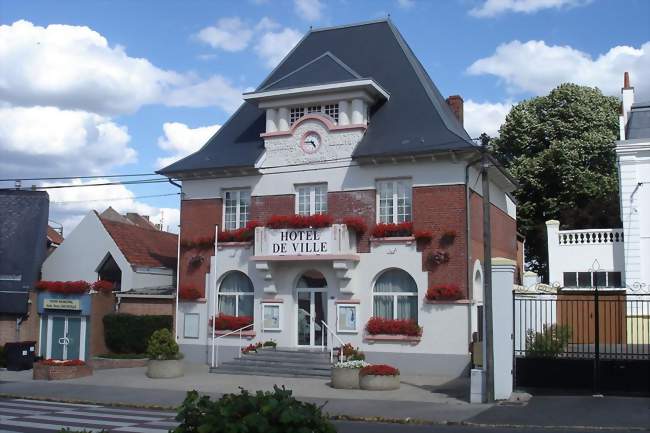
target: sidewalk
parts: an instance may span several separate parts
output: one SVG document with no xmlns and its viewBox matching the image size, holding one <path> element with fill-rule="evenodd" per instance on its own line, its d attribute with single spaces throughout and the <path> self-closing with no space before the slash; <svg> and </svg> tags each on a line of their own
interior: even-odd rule
<svg viewBox="0 0 650 433">
<path fill-rule="evenodd" d="M 31 372 L 0 372 L 0 395 L 5 395 L 114 404 L 153 405 L 171 408 L 181 403 L 187 390 L 194 389 L 217 398 L 224 393 L 239 392 L 239 387 L 251 390 L 271 390 L 274 384 L 283 385 L 292 390 L 298 399 L 322 405 L 331 416 L 396 420 L 408 419 L 431 423 L 461 423 L 485 425 L 584 427 L 632 428 L 650 430 L 650 399 L 637 398 L 549 397 L 535 397 L 526 405 L 504 405 L 468 404 L 464 395 L 467 384 L 459 381 L 449 382 L 442 378 L 426 376 L 403 376 L 400 390 L 384 392 L 375 392 L 356 390 L 336 390 L 329 387 L 325 379 L 301 379 L 258 376 L 244 376 L 209 374 L 205 366 L 189 365 L 184 377 L 176 379 L 155 380 L 145 377 L 144 368 L 97 370 L 92 377 L 57 382 L 31 381 Z"/>
</svg>

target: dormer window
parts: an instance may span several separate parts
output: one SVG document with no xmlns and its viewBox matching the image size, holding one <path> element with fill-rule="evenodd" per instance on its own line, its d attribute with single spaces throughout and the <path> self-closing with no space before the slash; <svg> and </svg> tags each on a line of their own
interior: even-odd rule
<svg viewBox="0 0 650 433">
<path fill-rule="evenodd" d="M 334 122 L 334 123 L 338 123 L 339 117 L 339 105 L 337 102 L 336 104 L 318 105 L 314 105 L 294 107 L 290 108 L 289 113 L 289 126 L 291 126 L 306 114 L 324 114 L 330 117 Z"/>
<path fill-rule="evenodd" d="M 339 104 L 329 104 L 324 106 L 324 114 L 325 114 L 330 117 L 337 123 L 338 123 L 339 117 Z"/>
<path fill-rule="evenodd" d="M 292 125 L 302 117 L 305 115 L 305 108 L 303 107 L 294 107 L 290 109 L 290 126 Z"/>
</svg>

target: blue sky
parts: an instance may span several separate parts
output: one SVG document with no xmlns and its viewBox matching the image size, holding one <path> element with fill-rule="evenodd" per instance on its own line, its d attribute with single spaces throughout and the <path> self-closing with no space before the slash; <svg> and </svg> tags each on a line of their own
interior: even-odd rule
<svg viewBox="0 0 650 433">
<path fill-rule="evenodd" d="M 643 82 L 650 68 L 650 2 L 645 0 L 367 0 L 114 1 L 0 1 L 0 65 L 0 95 L 0 149 L 6 156 L 0 160 L 0 178 L 154 172 L 160 165 L 195 149 L 228 118 L 240 101 L 240 92 L 257 86 L 287 50 L 312 26 L 319 27 L 366 21 L 389 14 L 444 95 L 459 94 L 465 99 L 466 127 L 473 136 L 485 131 L 494 135 L 512 103 L 544 93 L 565 80 L 598 87 L 612 96 L 619 93 L 624 69 L 631 72 L 638 99 L 650 99 L 650 80 Z M 178 192 L 172 185 L 153 185 L 62 189 L 51 192 L 52 205 L 51 219 L 63 222 L 68 232 L 86 211 L 111 205 L 120 210 L 136 210 L 159 218 L 161 209 L 172 227 L 178 222 L 178 196 L 137 198 L 143 196 Z"/>
</svg>

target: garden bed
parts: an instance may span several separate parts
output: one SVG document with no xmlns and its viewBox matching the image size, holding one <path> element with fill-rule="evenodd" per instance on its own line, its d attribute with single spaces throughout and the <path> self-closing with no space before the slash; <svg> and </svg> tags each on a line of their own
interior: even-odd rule
<svg viewBox="0 0 650 433">
<path fill-rule="evenodd" d="M 57 361 L 48 360 L 35 363 L 33 369 L 33 380 L 64 380 L 78 378 L 92 375 L 93 369 L 91 366 L 81 361 L 76 360 L 72 361 Z"/>
</svg>

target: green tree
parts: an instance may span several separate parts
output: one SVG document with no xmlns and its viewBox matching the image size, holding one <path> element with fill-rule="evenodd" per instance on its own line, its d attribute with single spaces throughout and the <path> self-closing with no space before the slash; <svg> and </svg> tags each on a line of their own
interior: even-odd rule
<svg viewBox="0 0 650 433">
<path fill-rule="evenodd" d="M 603 95 L 599 89 L 571 84 L 562 84 L 546 95 L 524 101 L 513 107 L 499 131 L 499 137 L 492 139 L 490 145 L 495 155 L 519 182 L 520 188 L 513 194 L 518 202 L 517 214 L 518 229 L 526 238 L 526 256 L 533 270 L 542 275 L 547 275 L 547 243 L 545 221 L 557 218 L 565 229 L 616 227 L 620 225 L 617 172 L 614 144 L 619 132 L 618 116 L 620 103 L 617 98 Z"/>
</svg>

